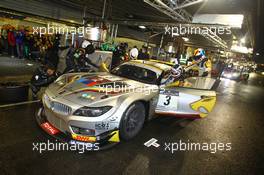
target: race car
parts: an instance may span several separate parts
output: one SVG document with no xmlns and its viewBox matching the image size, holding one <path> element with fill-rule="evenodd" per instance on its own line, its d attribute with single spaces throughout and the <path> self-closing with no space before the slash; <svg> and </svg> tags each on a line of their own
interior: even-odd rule
<svg viewBox="0 0 264 175">
<path fill-rule="evenodd" d="M 46 89 L 42 99 L 43 105 L 38 111 L 36 117 L 38 123 L 45 132 L 54 137 L 72 144 L 87 143 L 99 143 L 101 148 L 109 144 L 132 139 L 140 132 L 145 122 L 155 117 L 166 115 L 181 117 L 202 118 L 206 117 L 213 108 L 216 101 L 216 93 L 211 89 L 215 81 L 210 78 L 189 78 L 175 86 L 172 84 L 162 84 L 168 77 L 171 72 L 172 65 L 153 61 L 134 60 L 122 64 L 110 72 L 84 73 L 71 73 L 62 75 L 52 84 Z"/>
<path fill-rule="evenodd" d="M 247 81 L 249 78 L 249 69 L 246 67 L 242 67 L 238 69 L 231 68 L 227 68 L 223 71 L 222 76 L 224 78 L 230 79 L 233 80 L 238 80 L 236 81 L 242 80 Z"/>
</svg>

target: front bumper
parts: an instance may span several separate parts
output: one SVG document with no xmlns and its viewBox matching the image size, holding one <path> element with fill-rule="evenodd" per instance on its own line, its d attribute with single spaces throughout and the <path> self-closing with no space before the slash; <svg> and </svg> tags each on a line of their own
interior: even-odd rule
<svg viewBox="0 0 264 175">
<path fill-rule="evenodd" d="M 65 142 L 72 145 L 73 144 L 82 144 L 91 143 L 97 147 L 101 150 L 106 149 L 115 145 L 120 141 L 119 138 L 119 130 L 111 130 L 103 133 L 97 136 L 86 136 L 78 134 L 74 134 L 67 131 L 63 132 L 58 129 L 51 124 L 47 119 L 45 115 L 44 108 L 40 107 L 35 116 L 38 124 L 45 132 L 47 134 L 58 141 Z"/>
</svg>

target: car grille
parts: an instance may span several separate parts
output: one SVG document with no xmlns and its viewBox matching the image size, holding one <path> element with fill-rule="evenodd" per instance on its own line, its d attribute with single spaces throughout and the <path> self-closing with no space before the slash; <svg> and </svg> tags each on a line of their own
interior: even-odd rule
<svg viewBox="0 0 264 175">
<path fill-rule="evenodd" d="M 48 108 L 52 110 L 52 111 L 60 114 L 67 115 L 71 114 L 72 110 L 71 107 L 68 106 L 58 102 L 52 101 L 45 93 L 44 98 L 44 102 Z"/>
<path fill-rule="evenodd" d="M 52 111 L 53 111 L 60 114 L 67 115 L 71 114 L 72 109 L 68 106 L 58 102 L 51 102 L 50 105 L 52 107 L 50 107 Z"/>
</svg>

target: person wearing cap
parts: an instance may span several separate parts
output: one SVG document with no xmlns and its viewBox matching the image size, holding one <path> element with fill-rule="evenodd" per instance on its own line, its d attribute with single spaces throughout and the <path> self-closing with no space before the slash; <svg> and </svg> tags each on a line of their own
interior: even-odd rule
<svg viewBox="0 0 264 175">
<path fill-rule="evenodd" d="M 135 47 L 131 49 L 129 53 L 130 60 L 136 60 L 138 57 L 139 52 L 136 46 L 133 46 Z"/>
</svg>

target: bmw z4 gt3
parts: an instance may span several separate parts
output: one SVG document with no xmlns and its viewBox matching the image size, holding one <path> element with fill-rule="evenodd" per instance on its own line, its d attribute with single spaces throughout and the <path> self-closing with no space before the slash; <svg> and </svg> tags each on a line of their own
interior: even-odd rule
<svg viewBox="0 0 264 175">
<path fill-rule="evenodd" d="M 143 126 L 144 122 L 156 116 L 167 115 L 172 115 L 201 118 L 206 117 L 212 109 L 216 100 L 216 96 L 215 92 L 210 90 L 214 82 L 211 78 L 188 78 L 183 85 L 174 86 L 173 84 L 168 86 L 163 84 L 168 78 L 172 68 L 170 65 L 153 61 L 141 61 L 137 60 L 124 63 L 115 69 L 110 73 L 103 72 L 95 73 L 72 73 L 63 75 L 47 88 L 42 98 L 43 106 L 39 110 L 36 116 L 38 124 L 49 134 L 55 137 L 68 142 L 79 141 L 77 142 L 99 143 L 102 145 L 118 142 L 121 140 L 128 140 L 134 137 L 139 133 Z"/>
</svg>

